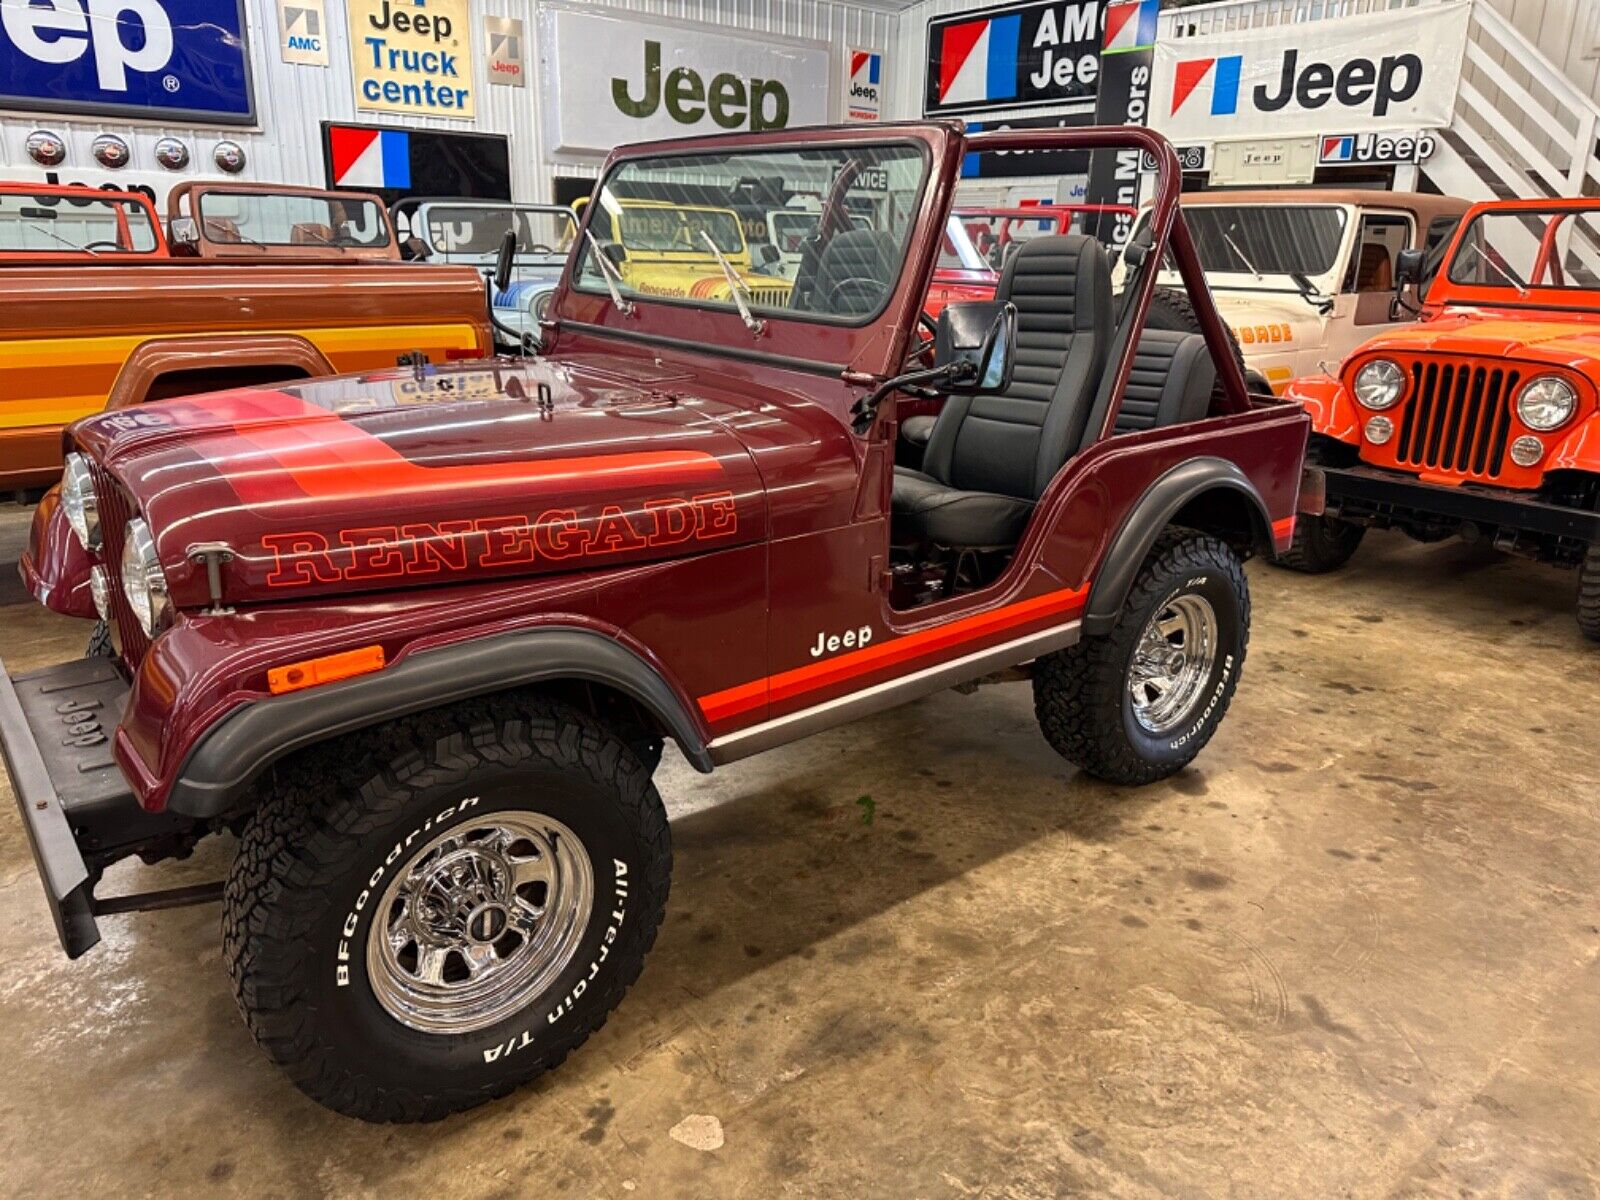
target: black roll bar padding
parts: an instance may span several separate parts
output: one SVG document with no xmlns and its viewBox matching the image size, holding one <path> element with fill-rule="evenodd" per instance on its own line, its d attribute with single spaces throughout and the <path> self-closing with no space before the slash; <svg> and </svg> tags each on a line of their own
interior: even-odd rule
<svg viewBox="0 0 1600 1200">
<path fill-rule="evenodd" d="M 1141 126 L 1090 127 L 998 130 L 967 136 L 967 146 L 974 151 L 1049 149 L 1128 150 L 1150 155 L 1156 162 L 1157 187 L 1151 211 L 1152 253 L 1159 256 L 1169 248 L 1191 300 L 1221 383 L 1228 412 L 1243 413 L 1253 408 L 1225 325 L 1218 314 L 1178 201 L 1181 185 L 1181 172 L 1176 153 L 1167 137 Z M 1097 443 L 1113 434 L 1136 351 L 1139 333 L 1143 330 L 1159 271 L 1143 273 L 1134 299 L 1131 332 L 1113 375 L 1113 400 L 1095 437 Z"/>
</svg>

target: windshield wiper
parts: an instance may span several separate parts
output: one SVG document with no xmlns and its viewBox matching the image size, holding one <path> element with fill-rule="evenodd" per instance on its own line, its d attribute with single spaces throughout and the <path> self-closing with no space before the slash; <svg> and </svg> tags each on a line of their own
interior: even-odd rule
<svg viewBox="0 0 1600 1200">
<path fill-rule="evenodd" d="M 315 239 L 319 243 L 334 248 L 338 249 L 343 253 L 348 252 L 346 247 L 323 235 L 317 230 L 308 228 L 304 232 Z"/>
<path fill-rule="evenodd" d="M 98 256 L 100 252 L 95 250 L 84 244 L 80 244 L 62 236 L 34 221 L 27 222 L 28 227 L 75 251 L 86 253 L 92 256 Z"/>
<path fill-rule="evenodd" d="M 743 323 L 755 336 L 760 336 L 764 330 L 766 323 L 753 315 L 747 302 L 747 290 L 730 262 L 719 249 L 708 231 L 701 230 L 702 237 L 721 268 L 727 282 Z"/>
<path fill-rule="evenodd" d="M 632 316 L 635 306 L 621 294 L 620 287 L 626 285 L 616 267 L 604 253 L 598 241 L 592 232 L 586 229 L 585 235 L 598 264 L 614 306 L 625 316 Z"/>
<path fill-rule="evenodd" d="M 1317 290 L 1305 274 L 1298 272 L 1288 272 L 1289 276 L 1299 290 L 1303 299 L 1316 308 L 1324 315 L 1331 311 L 1333 304 L 1332 298 L 1324 295 Z"/>
<path fill-rule="evenodd" d="M 1263 280 L 1264 276 L 1249 259 L 1227 231 L 1223 231 L 1222 236 L 1228 246 L 1244 264 L 1258 282 Z"/>
<path fill-rule="evenodd" d="M 1497 262 L 1485 252 L 1478 243 L 1469 243 L 1467 248 L 1473 251 L 1487 265 L 1516 289 L 1520 297 L 1526 298 L 1528 294 L 1527 286 L 1513 271 Z"/>
</svg>

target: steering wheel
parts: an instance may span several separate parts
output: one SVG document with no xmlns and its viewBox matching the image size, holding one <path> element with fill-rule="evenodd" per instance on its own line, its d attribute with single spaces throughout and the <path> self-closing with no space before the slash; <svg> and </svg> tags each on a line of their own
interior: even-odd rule
<svg viewBox="0 0 1600 1200">
<path fill-rule="evenodd" d="M 886 287 L 882 280 L 866 277 L 848 277 L 832 285 L 823 298 L 826 307 L 832 309 L 840 303 L 840 292 L 852 287 L 868 294 L 869 307 L 849 310 L 851 315 L 857 315 L 870 311 L 870 306 L 878 301 Z"/>
<path fill-rule="evenodd" d="M 924 309 L 918 312 L 917 320 L 920 336 L 907 354 L 906 363 L 907 369 L 913 369 L 913 363 L 929 366 L 933 365 L 933 357 L 937 336 L 938 324 Z"/>
<path fill-rule="evenodd" d="M 87 251 L 92 251 L 100 249 L 105 249 L 115 251 L 120 251 L 124 248 L 117 242 L 104 240 L 98 240 L 84 245 L 83 249 Z"/>
<path fill-rule="evenodd" d="M 536 253 L 553 254 L 557 252 L 551 247 L 542 243 L 534 243 L 529 250 L 530 253 Z"/>
</svg>

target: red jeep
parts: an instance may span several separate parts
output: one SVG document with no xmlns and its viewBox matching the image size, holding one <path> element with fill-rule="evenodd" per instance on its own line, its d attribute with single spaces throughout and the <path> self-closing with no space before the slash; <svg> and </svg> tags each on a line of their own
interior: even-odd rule
<svg viewBox="0 0 1600 1200">
<path fill-rule="evenodd" d="M 0 739 L 65 952 L 78 956 L 97 941 L 96 915 L 221 896 L 226 957 L 243 1014 L 260 1046 L 313 1098 L 367 1120 L 427 1119 L 495 1097 L 554 1065 L 600 1025 L 638 974 L 664 911 L 672 853 L 653 771 L 668 737 L 701 772 L 939 689 L 1029 674 L 1045 739 L 1095 777 L 1138 784 L 1179 771 L 1214 734 L 1241 675 L 1250 618 L 1242 556 L 1288 548 L 1309 422 L 1299 407 L 1248 395 L 1177 211 L 1178 162 L 1166 141 L 1142 129 L 1002 131 L 968 139 L 958 123 L 907 123 L 678 140 L 613 152 L 541 331 L 541 354 L 171 400 L 76 423 L 61 504 L 40 512 L 26 564 L 41 603 L 113 625 L 117 652 L 0 680 Z M 1129 291 L 1114 301 L 1105 249 L 1085 236 L 1036 237 L 1008 262 L 994 300 L 946 307 L 926 364 L 918 324 L 963 154 L 983 148 L 1137 148 L 1160 161 L 1156 214 Z M 732 272 L 724 298 L 660 297 L 631 287 L 587 224 L 617 193 L 752 177 L 831 200 L 783 306 L 755 304 Z M 104 898 L 94 888 L 109 862 L 175 856 L 224 828 L 240 835 L 229 879 L 213 888 Z M 1164 249 L 1192 290 L 1205 333 L 1140 332 Z M 947 397 L 921 469 L 895 469 L 896 405 L 913 388 Z M 873 192 L 870 224 L 852 199 L 858 185 Z"/>
<path fill-rule="evenodd" d="M 1578 619 L 1585 636 L 1600 641 L 1600 254 L 1600 200 L 1491 201 L 1468 209 L 1440 262 L 1427 263 L 1421 250 L 1402 251 L 1398 259 L 1396 308 L 1418 313 L 1414 288 L 1428 279 L 1417 322 L 1370 339 L 1347 358 L 1338 377 L 1301 377 L 1285 394 L 1305 407 L 1312 418 L 1310 506 L 1282 563 L 1305 572 L 1331 571 L 1350 559 L 1368 527 L 1399 529 L 1424 542 L 1455 535 L 1492 541 L 1499 549 L 1578 569 Z"/>
</svg>

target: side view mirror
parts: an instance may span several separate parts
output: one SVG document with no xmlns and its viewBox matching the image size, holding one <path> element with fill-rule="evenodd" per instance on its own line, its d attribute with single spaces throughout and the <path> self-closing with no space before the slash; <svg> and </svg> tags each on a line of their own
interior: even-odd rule
<svg viewBox="0 0 1600 1200">
<path fill-rule="evenodd" d="M 620 242 L 610 241 L 602 243 L 602 253 L 615 265 L 620 266 L 626 263 L 628 257 L 626 249 Z"/>
<path fill-rule="evenodd" d="M 504 292 L 510 284 L 517 248 L 517 236 L 515 230 L 508 230 L 501 243 L 497 257 L 493 277 L 494 288 L 498 292 Z"/>
<path fill-rule="evenodd" d="M 423 240 L 415 236 L 409 236 L 400 243 L 402 258 L 407 261 L 426 261 L 432 254 L 432 250 Z"/>
<path fill-rule="evenodd" d="M 1011 384 L 1015 361 L 1017 311 L 1010 302 L 977 301 L 949 304 L 940 312 L 935 339 L 935 370 L 945 372 L 941 384 L 947 392 L 966 394 L 1003 391 Z"/>
<path fill-rule="evenodd" d="M 198 225 L 193 217 L 175 217 L 170 222 L 168 233 L 168 240 L 173 253 L 183 256 L 194 256 L 198 254 L 200 241 Z"/>
<path fill-rule="evenodd" d="M 1402 249 L 1396 256 L 1394 276 L 1397 290 L 1402 289 L 1408 284 L 1420 284 L 1424 270 L 1425 252 L 1421 249 Z"/>
<path fill-rule="evenodd" d="M 1394 270 L 1394 295 L 1390 305 L 1390 319 L 1396 321 L 1417 316 L 1421 310 L 1406 297 L 1407 286 L 1420 288 L 1425 267 L 1425 253 L 1422 249 L 1408 248 L 1400 250 L 1396 256 Z"/>
</svg>

